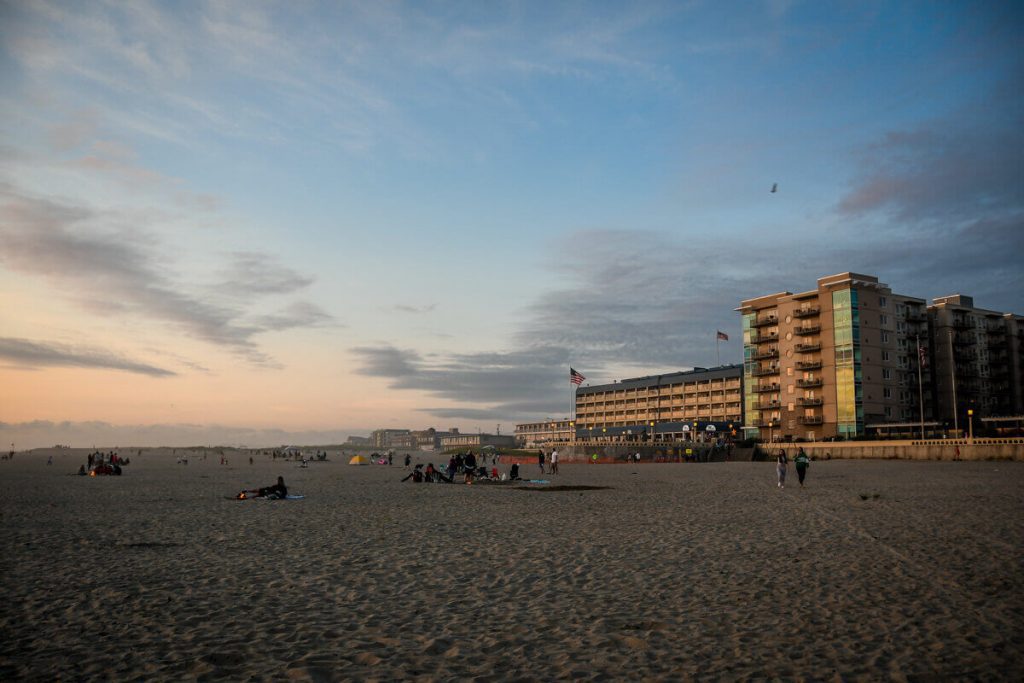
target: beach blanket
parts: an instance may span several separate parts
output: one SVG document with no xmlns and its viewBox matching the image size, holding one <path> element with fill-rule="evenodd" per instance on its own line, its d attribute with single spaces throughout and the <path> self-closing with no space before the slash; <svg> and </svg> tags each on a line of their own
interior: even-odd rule
<svg viewBox="0 0 1024 683">
<path fill-rule="evenodd" d="M 245 494 L 243 498 L 241 494 L 234 496 L 230 499 L 239 500 L 300 500 L 304 498 L 304 495 L 297 495 L 289 494 L 283 499 L 277 496 L 258 496 L 254 494 Z"/>
</svg>

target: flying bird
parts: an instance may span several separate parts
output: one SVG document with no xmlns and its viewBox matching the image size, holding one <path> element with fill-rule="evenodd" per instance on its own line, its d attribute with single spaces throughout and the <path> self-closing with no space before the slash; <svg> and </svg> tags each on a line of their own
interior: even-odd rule
<svg viewBox="0 0 1024 683">
<path fill-rule="evenodd" d="M 777 183 L 773 183 L 772 187 L 770 191 L 772 193 L 776 193 L 777 191 Z"/>
</svg>

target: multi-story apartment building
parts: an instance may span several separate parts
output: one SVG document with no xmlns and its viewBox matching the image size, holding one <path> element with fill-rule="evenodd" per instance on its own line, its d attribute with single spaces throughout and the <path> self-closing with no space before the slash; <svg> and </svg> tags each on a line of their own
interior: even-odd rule
<svg viewBox="0 0 1024 683">
<path fill-rule="evenodd" d="M 484 448 L 488 447 L 501 448 L 512 448 L 516 446 L 515 437 L 510 435 L 490 434 L 480 433 L 476 434 L 460 433 L 456 430 L 440 438 L 440 449 L 444 451 L 465 448 Z"/>
<path fill-rule="evenodd" d="M 515 425 L 515 440 L 518 446 L 525 448 L 541 447 L 547 444 L 572 441 L 574 422 L 568 418 L 561 419 L 547 419 L 540 422 L 523 423 Z"/>
<path fill-rule="evenodd" d="M 918 382 L 919 348 L 928 349 L 924 299 L 895 294 L 875 277 L 848 272 L 819 279 L 815 290 L 796 294 L 787 291 L 742 301 L 740 308 L 744 345 L 744 404 L 747 435 L 768 440 L 802 438 L 817 440 L 834 436 L 851 437 L 865 434 L 866 430 L 920 426 L 923 389 L 927 381 L 923 371 Z"/>
<path fill-rule="evenodd" d="M 576 391 L 576 409 L 575 434 L 577 439 L 614 441 L 647 440 L 662 441 L 694 438 L 695 434 L 714 435 L 723 432 L 738 435 L 743 422 L 742 365 L 726 365 L 709 369 L 699 368 L 689 371 L 627 379 L 610 384 L 580 387 Z"/>
<path fill-rule="evenodd" d="M 407 429 L 379 429 L 371 432 L 370 439 L 372 446 L 379 449 L 392 448 L 394 439 L 399 439 L 403 437 L 407 437 L 411 432 Z"/>
<path fill-rule="evenodd" d="M 977 417 L 1020 416 L 1024 411 L 1021 388 L 1024 381 L 1024 317 L 975 307 L 972 297 L 958 294 L 934 299 L 928 310 L 934 344 L 933 353 L 937 370 L 933 387 L 938 416 L 963 430 L 968 424 L 968 409 Z"/>
</svg>

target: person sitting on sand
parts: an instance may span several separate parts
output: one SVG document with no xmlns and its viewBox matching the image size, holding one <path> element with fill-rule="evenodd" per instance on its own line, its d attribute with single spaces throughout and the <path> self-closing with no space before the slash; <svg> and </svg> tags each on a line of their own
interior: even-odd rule
<svg viewBox="0 0 1024 683">
<path fill-rule="evenodd" d="M 513 463 L 510 469 L 509 480 L 520 480 L 519 471 L 519 463 Z"/>
<path fill-rule="evenodd" d="M 400 481 L 405 482 L 411 478 L 414 483 L 421 483 L 424 479 L 424 475 L 422 470 L 423 464 L 417 464 L 411 473 L 405 477 Z"/>
</svg>

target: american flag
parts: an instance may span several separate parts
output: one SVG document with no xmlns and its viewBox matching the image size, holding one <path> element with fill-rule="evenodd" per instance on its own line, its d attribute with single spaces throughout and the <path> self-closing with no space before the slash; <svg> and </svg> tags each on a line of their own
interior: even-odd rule
<svg viewBox="0 0 1024 683">
<path fill-rule="evenodd" d="M 920 366 L 922 369 L 927 367 L 928 362 L 927 355 L 927 349 L 919 344 L 918 349 Z"/>
<path fill-rule="evenodd" d="M 570 368 L 570 382 L 576 385 L 580 385 L 586 378 L 581 374 L 571 367 Z"/>
<path fill-rule="evenodd" d="M 717 334 L 717 338 L 715 339 L 719 340 L 728 341 L 729 339 L 728 335 L 725 333 L 716 330 Z"/>
</svg>

